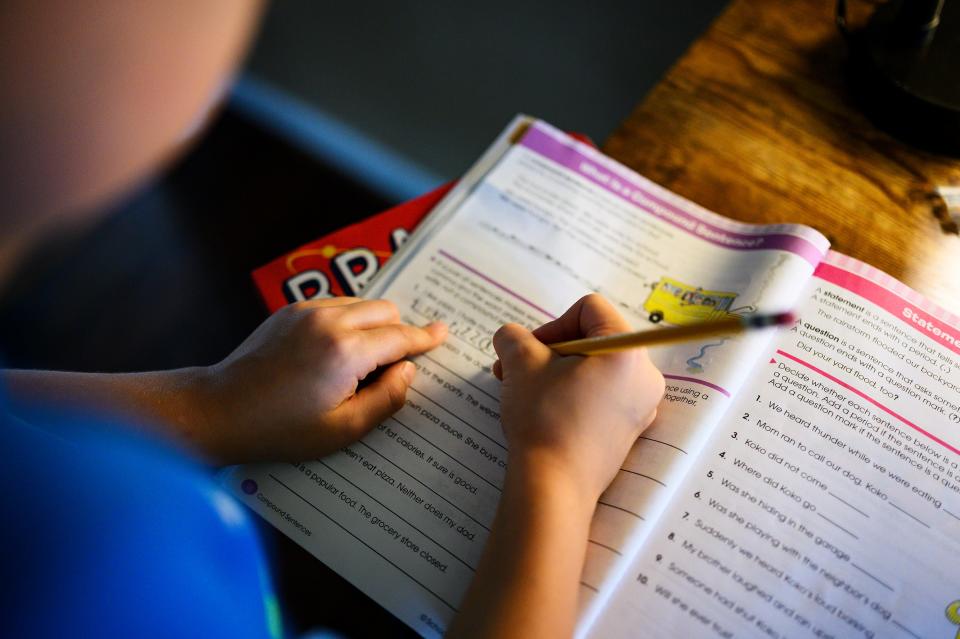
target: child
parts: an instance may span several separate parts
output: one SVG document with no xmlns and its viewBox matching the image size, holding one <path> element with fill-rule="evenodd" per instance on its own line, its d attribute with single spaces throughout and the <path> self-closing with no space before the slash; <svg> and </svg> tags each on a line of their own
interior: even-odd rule
<svg viewBox="0 0 960 639">
<path fill-rule="evenodd" d="M 149 438 L 129 435 L 143 429 L 185 444 L 215 463 L 311 459 L 340 449 L 401 407 L 416 369 L 404 359 L 438 346 L 447 334 L 444 325 L 406 326 L 390 302 L 340 298 L 294 304 L 269 318 L 223 362 L 207 367 L 122 375 L 6 371 L 3 377 L 7 400 L 0 397 L 0 480 L 4 489 L 3 545 L 4 625 L 11 636 L 278 636 L 278 613 L 257 543 L 242 509 L 217 489 L 202 467 Z M 97 209 L 166 161 L 195 126 L 231 71 L 259 14 L 259 3 L 248 0 L 113 2 L 105 0 L 57 0 L 41 3 L 7 1 L 0 30 L 2 100 L 0 108 L 0 277 L 8 275 L 20 254 L 38 238 Z M 594 357 L 557 357 L 543 343 L 630 329 L 606 300 L 588 295 L 558 319 L 532 332 L 514 324 L 502 327 L 494 337 L 502 388 L 503 427 L 510 446 L 510 463 L 496 520 L 474 582 L 450 631 L 451 636 L 568 636 L 572 629 L 591 512 L 637 436 L 653 420 L 664 382 L 642 350 Z M 377 380 L 359 389 L 358 382 L 377 369 Z M 92 414 L 124 415 L 108 421 Z"/>
</svg>

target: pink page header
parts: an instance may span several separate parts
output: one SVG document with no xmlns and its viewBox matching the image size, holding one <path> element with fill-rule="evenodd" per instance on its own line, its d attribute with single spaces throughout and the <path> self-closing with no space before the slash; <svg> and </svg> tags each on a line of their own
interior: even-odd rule
<svg viewBox="0 0 960 639">
<path fill-rule="evenodd" d="M 915 292 L 884 274 L 880 274 L 884 280 L 893 280 L 887 284 L 897 284 L 897 288 L 904 289 L 902 295 L 864 276 L 830 262 L 823 262 L 816 269 L 815 276 L 845 289 L 871 302 L 895 316 L 936 343 L 960 355 L 960 330 L 957 326 L 956 318 L 942 310 L 933 308 L 932 303 L 923 299 Z M 835 254 L 831 251 L 831 261 L 843 261 L 855 265 L 863 264 L 849 258 L 834 258 Z M 869 271 L 876 271 L 871 266 Z"/>
</svg>

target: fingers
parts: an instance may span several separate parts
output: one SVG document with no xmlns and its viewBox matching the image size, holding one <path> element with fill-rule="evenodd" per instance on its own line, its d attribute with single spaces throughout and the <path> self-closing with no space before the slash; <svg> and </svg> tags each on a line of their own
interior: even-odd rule
<svg viewBox="0 0 960 639">
<path fill-rule="evenodd" d="M 295 305 L 306 309 L 311 308 L 330 308 L 351 305 L 363 302 L 364 300 L 360 298 L 348 296 L 338 296 L 340 297 L 312 299 L 299 302 Z"/>
<path fill-rule="evenodd" d="M 443 342 L 447 334 L 447 326 L 441 323 L 435 322 L 422 328 L 406 324 L 394 324 L 360 331 L 361 349 L 368 360 L 369 368 L 386 365 L 406 357 L 419 354 L 433 349 Z"/>
<path fill-rule="evenodd" d="M 407 390 L 415 377 L 416 367 L 410 362 L 396 362 L 384 370 L 377 380 L 360 390 L 337 408 L 335 412 L 340 413 L 338 421 L 346 425 L 352 438 L 357 438 L 377 424 L 385 420 L 404 406 Z"/>
<path fill-rule="evenodd" d="M 560 317 L 536 329 L 533 333 L 538 339 L 547 344 L 566 340 L 625 332 L 633 329 L 609 301 L 597 294 L 591 294 L 581 298 L 575 303 Z"/>
<path fill-rule="evenodd" d="M 345 328 L 362 329 L 391 324 L 400 323 L 399 311 L 394 303 L 386 300 L 366 300 L 355 297 L 342 296 L 338 297 L 303 301 L 290 306 L 303 311 L 319 311 L 323 313 L 325 318 L 335 321 Z"/>
<path fill-rule="evenodd" d="M 400 314 L 395 304 L 386 300 L 365 300 L 354 304 L 350 304 L 344 307 L 340 315 L 339 319 L 346 327 L 356 329 L 365 329 L 400 323 Z"/>
<path fill-rule="evenodd" d="M 401 320 L 396 304 L 386 300 L 365 300 L 360 298 L 344 296 L 340 297 L 311 300 L 298 303 L 303 309 L 327 309 L 325 317 L 333 319 L 343 327 L 355 329 L 361 329 L 397 323 Z"/>
<path fill-rule="evenodd" d="M 501 375 L 496 375 L 501 378 L 515 368 L 524 369 L 529 369 L 545 363 L 553 357 L 552 351 L 525 328 L 517 324 L 506 324 L 495 333 L 493 339 L 493 346 L 500 360 L 494 364 L 494 374 L 497 374 L 498 363 Z"/>
<path fill-rule="evenodd" d="M 584 302 L 580 311 L 580 330 L 585 337 L 589 337 L 619 333 L 632 331 L 632 327 L 626 320 L 606 298 L 596 294 L 592 294 L 583 298 Z"/>
</svg>

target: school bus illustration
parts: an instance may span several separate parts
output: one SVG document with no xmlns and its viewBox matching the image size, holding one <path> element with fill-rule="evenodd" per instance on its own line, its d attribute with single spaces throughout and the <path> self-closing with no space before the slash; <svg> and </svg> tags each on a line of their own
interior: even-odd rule
<svg viewBox="0 0 960 639">
<path fill-rule="evenodd" d="M 753 312 L 753 307 L 732 308 L 733 303 L 738 294 L 733 292 L 706 290 L 666 277 L 662 277 L 653 287 L 652 291 L 644 303 L 643 309 L 649 313 L 649 320 L 654 323 L 663 321 L 676 325 L 692 324 L 708 320 L 730 317 L 739 317 L 741 312 Z"/>
<path fill-rule="evenodd" d="M 948 620 L 954 625 L 960 626 L 960 600 L 955 600 L 948 605 L 945 612 Z M 960 639 L 960 629 L 958 629 L 956 635 L 957 639 Z"/>
</svg>

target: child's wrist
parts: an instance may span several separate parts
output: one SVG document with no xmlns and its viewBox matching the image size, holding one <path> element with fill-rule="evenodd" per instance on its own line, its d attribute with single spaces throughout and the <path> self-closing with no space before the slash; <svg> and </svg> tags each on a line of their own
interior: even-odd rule
<svg viewBox="0 0 960 639">
<path fill-rule="evenodd" d="M 217 391 L 217 377 L 214 367 L 192 367 L 175 371 L 182 407 L 182 414 L 179 420 L 182 434 L 195 446 L 208 456 L 221 461 L 223 441 L 223 426 L 226 420 L 223 411 L 222 402 Z"/>
<path fill-rule="evenodd" d="M 566 462 L 559 456 L 546 451 L 527 451 L 521 454 L 511 456 L 506 479 L 508 487 L 524 492 L 530 499 L 556 499 L 564 501 L 576 512 L 588 517 L 592 516 L 601 492 L 588 477 L 583 476 L 576 467 Z"/>
</svg>

